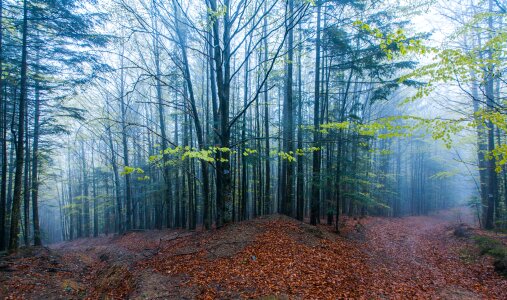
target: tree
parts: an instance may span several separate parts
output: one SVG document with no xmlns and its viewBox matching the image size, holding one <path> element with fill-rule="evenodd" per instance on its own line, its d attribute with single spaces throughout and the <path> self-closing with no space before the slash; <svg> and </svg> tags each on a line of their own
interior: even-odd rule
<svg viewBox="0 0 507 300">
<path fill-rule="evenodd" d="M 34 128 L 33 136 L 32 165 L 32 188 L 32 206 L 34 237 L 34 246 L 41 246 L 42 244 L 40 228 L 39 220 L 38 203 L 39 177 L 38 178 L 39 155 L 39 146 L 40 124 L 40 88 L 37 82 L 35 88 L 35 105 Z"/>
<path fill-rule="evenodd" d="M 314 112 L 313 116 L 314 120 L 313 123 L 314 127 L 313 138 L 313 147 L 315 148 L 313 152 L 312 175 L 311 198 L 311 214 L 310 216 L 311 220 L 310 222 L 313 226 L 320 222 L 320 176 L 321 160 L 320 137 L 320 116 L 321 112 L 320 107 L 320 63 L 321 59 L 320 55 L 321 47 L 320 49 L 321 37 L 321 5 L 320 1 L 317 5 L 316 45 L 315 50 L 315 65 L 314 98 Z"/>
<path fill-rule="evenodd" d="M 6 231 L 5 227 L 6 223 L 6 207 L 7 203 L 6 199 L 7 179 L 7 168 L 8 162 L 7 155 L 8 157 L 7 148 L 7 102 L 3 96 L 3 47 L 3 0 L 0 0 L 0 106 L 1 110 L 0 114 L 1 138 L 1 151 L 2 159 L 1 157 L 2 164 L 0 190 L 0 250 L 4 250 L 6 245 Z"/>
<path fill-rule="evenodd" d="M 206 146 L 204 140 L 204 134 L 197 108 L 188 59 L 187 52 L 186 38 L 184 29 L 181 28 L 179 16 L 179 7 L 176 3 L 176 0 L 173 0 L 173 6 L 175 13 L 175 29 L 181 52 L 182 58 L 182 62 L 183 76 L 186 83 L 189 96 L 188 100 L 194 125 L 196 132 L 197 143 L 200 150 L 205 150 Z M 200 161 L 202 173 L 203 185 L 203 216 L 205 228 L 208 229 L 211 227 L 211 220 L 209 210 L 210 194 L 209 181 L 208 162 L 201 159 Z"/>
<path fill-rule="evenodd" d="M 495 204 L 499 202 L 498 191 L 498 181 L 496 167 L 496 160 L 494 156 L 487 160 L 488 193 L 487 208 L 484 224 L 486 229 L 494 229 L 494 216 Z M 485 85 L 486 109 L 490 112 L 495 105 L 494 84 L 494 77 L 495 67 L 493 63 L 489 63 L 486 67 L 485 76 Z M 495 128 L 492 120 L 486 121 L 487 137 L 487 150 L 491 153 L 495 150 Z M 490 15 L 487 20 L 488 24 L 488 28 L 490 31 L 494 31 L 493 22 L 493 16 Z M 487 55 L 487 59 L 491 61 L 493 60 L 493 50 L 488 48 Z M 493 14 L 493 0 L 488 0 L 489 12 Z"/>
<path fill-rule="evenodd" d="M 287 7 L 287 25 L 286 25 L 288 34 L 287 43 L 287 51 L 288 53 L 286 65 L 286 75 L 283 117 L 283 136 L 284 152 L 294 156 L 294 123 L 293 92 L 293 75 L 294 53 L 293 15 L 294 11 L 294 0 L 289 0 Z M 281 182 L 284 190 L 283 195 L 283 213 L 287 215 L 292 215 L 293 191 L 293 172 L 294 168 L 292 163 L 288 160 L 283 160 Z"/>
<path fill-rule="evenodd" d="M 16 168 L 14 182 L 14 190 L 12 207 L 9 246 L 9 250 L 13 251 L 17 250 L 18 246 L 19 222 L 20 220 L 20 211 L 22 192 L 22 176 L 24 161 L 25 115 L 26 107 L 27 85 L 27 47 L 28 25 L 28 15 L 27 0 L 23 0 L 23 14 L 22 37 L 22 49 L 21 72 L 21 82 L 19 104 L 17 137 L 16 150 Z"/>
</svg>

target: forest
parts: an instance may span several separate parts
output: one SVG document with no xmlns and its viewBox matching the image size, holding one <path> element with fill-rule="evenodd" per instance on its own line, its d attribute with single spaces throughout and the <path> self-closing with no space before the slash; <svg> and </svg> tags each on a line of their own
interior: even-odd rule
<svg viewBox="0 0 507 300">
<path fill-rule="evenodd" d="M 501 0 L 69 0 L 0 0 L 0 299 L 351 299 L 366 298 L 507 299 L 507 76 L 503 72 L 507 66 L 507 1 Z"/>
</svg>

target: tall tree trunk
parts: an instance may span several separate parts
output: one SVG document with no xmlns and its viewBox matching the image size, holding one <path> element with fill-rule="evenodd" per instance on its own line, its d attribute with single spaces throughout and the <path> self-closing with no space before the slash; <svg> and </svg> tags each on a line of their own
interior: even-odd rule
<svg viewBox="0 0 507 300">
<path fill-rule="evenodd" d="M 269 88 L 268 79 L 267 77 L 264 86 L 264 125 L 265 147 L 265 185 L 263 214 L 270 214 L 272 205 L 271 200 L 271 181 L 270 158 L 270 127 L 269 123 L 270 119 L 269 112 Z M 268 52 L 269 50 L 268 45 L 267 26 L 268 28 L 267 18 L 264 18 L 263 23 L 264 52 L 264 59 L 266 62 L 264 73 L 265 72 L 267 76 L 268 69 L 267 68 Z M 267 5 L 265 2 L 265 6 L 264 10 L 267 10 Z"/>
<path fill-rule="evenodd" d="M 16 148 L 16 136 L 14 132 L 15 123 L 15 119 L 17 115 L 17 109 L 16 111 L 17 103 L 17 98 L 19 97 L 17 93 L 18 90 L 17 87 L 13 87 L 12 98 L 13 108 L 12 106 L 11 127 L 10 143 L 9 152 L 8 174 L 7 195 L 7 199 L 6 212 L 10 212 L 12 209 L 12 204 L 13 196 L 12 198 L 13 190 L 13 179 L 15 171 L 15 156 L 14 156 Z M 6 223 L 10 222 L 8 221 L 6 216 Z M 10 226 L 9 229 L 10 232 Z"/>
<path fill-rule="evenodd" d="M 182 180 L 183 192 L 181 210 L 181 216 L 182 228 L 187 228 L 187 208 L 190 208 L 191 195 L 190 186 L 190 170 L 188 160 L 183 162 L 183 175 Z M 189 131 L 190 133 L 188 115 L 186 112 L 183 116 L 183 148 L 192 147 L 189 143 Z M 187 96 L 186 93 L 186 87 L 184 87 L 184 94 L 182 98 L 184 102 Z"/>
<path fill-rule="evenodd" d="M 216 80 L 214 69 L 214 57 L 215 49 L 214 51 L 213 32 L 213 27 L 208 33 L 208 46 L 209 66 L 208 73 L 211 93 L 212 113 L 213 122 L 212 131 L 217 132 L 219 126 L 218 103 L 217 95 L 218 95 Z M 218 207 L 218 201 L 216 196 L 218 196 L 218 192 L 216 191 L 215 200 L 215 204 L 214 206 L 215 210 L 212 209 L 213 203 L 210 205 L 209 212 L 210 215 L 209 220 L 211 226 L 211 223 L 213 211 L 215 211 L 215 224 L 219 224 L 218 217 L 219 217 L 216 211 Z M 214 133 L 213 136 L 213 143 L 215 146 L 219 144 L 218 135 Z M 215 187 L 218 187 L 220 183 L 215 178 Z M 210 17 L 208 15 L 208 22 Z"/>
<path fill-rule="evenodd" d="M 294 156 L 294 131 L 293 102 L 293 66 L 294 54 L 293 43 L 294 39 L 293 28 L 293 22 L 294 0 L 288 0 L 286 27 L 288 31 L 287 48 L 288 56 L 286 64 L 285 89 L 283 113 L 283 144 L 284 152 L 290 156 Z M 282 163 L 282 168 L 281 181 L 283 190 L 282 197 L 282 212 L 287 215 L 292 215 L 293 191 L 293 170 L 294 170 L 292 162 L 285 158 Z"/>
<path fill-rule="evenodd" d="M 278 121 L 278 128 L 281 129 L 283 128 L 282 113 L 282 104 L 283 98 L 282 93 L 283 95 L 282 87 L 279 86 L 278 91 L 277 99 Z M 276 209 L 277 213 L 283 213 L 282 208 L 283 203 L 283 199 L 282 195 L 284 191 L 283 189 L 283 185 L 279 183 L 277 187 L 277 205 Z M 282 176 L 282 163 L 283 157 L 280 155 L 278 155 L 277 160 L 277 176 L 279 180 Z M 283 149 L 283 130 L 279 130 L 277 138 L 278 143 L 277 148 L 278 152 L 281 152 Z"/>
<path fill-rule="evenodd" d="M 23 233 L 24 243 L 27 248 L 31 244 L 29 239 L 30 235 L 30 176 L 29 172 L 30 168 L 30 153 L 29 136 L 28 132 L 29 126 L 28 121 L 28 117 L 26 117 L 25 120 L 26 136 L 24 141 L 26 150 L 24 156 L 25 154 L 25 159 L 23 177 L 23 190 L 24 188 L 23 195 L 24 213 Z M 28 101 L 25 108 L 26 110 L 25 114 L 28 114 Z"/>
<path fill-rule="evenodd" d="M 83 212 L 84 232 L 84 236 L 89 238 L 90 234 L 90 218 L 89 195 L 88 171 L 86 163 L 86 156 L 84 144 L 82 140 L 81 143 L 82 167 L 82 177 L 83 175 L 82 184 L 83 184 L 82 189 L 82 195 L 81 200 L 83 204 Z"/>
<path fill-rule="evenodd" d="M 97 237 L 99 233 L 98 211 L 97 193 L 96 176 L 96 174 L 94 156 L 94 151 L 92 147 L 92 166 L 91 164 L 92 170 L 92 183 L 93 195 L 92 193 L 93 201 L 93 237 Z M 106 218 L 104 221 L 105 225 L 106 224 L 108 220 Z M 102 209 L 107 210 L 107 206 Z"/>
<path fill-rule="evenodd" d="M 252 212 L 254 217 L 256 217 L 263 214 L 262 207 L 264 207 L 264 192 L 263 183 L 264 185 L 262 170 L 262 159 L 261 152 L 262 154 L 261 132 L 261 128 L 260 117 L 261 119 L 260 110 L 260 104 L 259 97 L 257 97 L 255 103 L 255 127 L 256 147 L 257 155 L 256 160 L 255 167 L 257 174 L 255 182 L 256 186 L 257 195 L 254 199 L 252 204 Z M 260 50 L 258 56 L 258 62 L 262 61 L 262 55 Z M 260 85 L 260 74 L 258 74 L 257 79 L 257 84 Z"/>
<path fill-rule="evenodd" d="M 7 174 L 8 159 L 7 148 L 7 102 L 4 98 L 3 80 L 3 76 L 0 76 L 0 112 L 1 140 L 1 158 L 2 164 L 0 185 L 0 252 L 6 248 L 6 211 L 7 200 L 6 202 Z M 0 0 L 0 74 L 3 74 L 3 0 Z"/>
<path fill-rule="evenodd" d="M 155 28 L 154 39 L 154 43 L 153 47 L 156 71 L 156 87 L 157 101 L 159 120 L 159 125 L 161 137 L 162 155 L 162 160 L 163 164 L 162 168 L 163 172 L 163 179 L 165 184 L 165 188 L 162 195 L 162 202 L 166 205 L 167 215 L 167 228 L 171 227 L 172 223 L 171 216 L 172 212 L 171 207 L 171 193 L 172 195 L 168 159 L 168 155 L 164 152 L 168 147 L 165 119 L 165 113 L 162 94 L 161 76 L 162 76 L 160 64 L 160 35 L 158 31 L 157 21 L 154 17 L 153 26 Z M 161 229 L 162 225 L 161 219 L 156 222 L 158 229 Z M 155 11 L 153 15 L 158 16 Z"/>
<path fill-rule="evenodd" d="M 247 192 L 248 186 L 248 165 L 246 157 L 243 154 L 246 148 L 246 131 L 247 115 L 246 112 L 243 116 L 242 124 L 241 139 L 241 148 L 239 152 L 240 154 L 239 156 L 241 160 L 241 205 L 240 220 L 244 220 L 247 219 L 247 208 L 248 196 Z M 243 106 L 246 107 L 248 100 L 249 74 L 249 60 L 247 57 L 245 64 L 244 70 L 243 95 Z M 245 53 L 249 52 L 248 46 L 247 48 L 248 43 L 245 43 Z"/>
<path fill-rule="evenodd" d="M 472 79 L 471 86 L 471 93 L 473 105 L 474 117 L 477 124 L 476 128 L 477 140 L 477 157 L 481 200 L 483 217 L 487 215 L 488 188 L 487 175 L 488 177 L 486 155 L 488 147 L 487 146 L 487 133 L 486 128 L 483 124 L 478 113 L 480 112 L 483 100 L 479 92 L 479 83 L 474 71 L 469 72 Z M 477 42 L 474 37 L 472 40 L 472 48 L 476 48 L 476 41 L 480 49 L 482 43 L 481 39 L 481 35 L 477 35 Z M 479 51 L 479 58 L 483 60 L 483 54 Z M 483 219 L 478 221 L 483 224 Z"/>
<path fill-rule="evenodd" d="M 175 209 L 175 221 L 174 226 L 178 228 L 182 226 L 181 213 L 181 206 L 182 200 L 184 197 L 182 195 L 184 188 L 185 187 L 181 185 L 180 176 L 180 168 L 178 168 L 175 173 L 175 176 L 174 180 L 176 184 L 176 188 Z M 175 123 L 174 138 L 175 143 L 178 147 L 179 143 L 178 141 L 179 129 L 179 120 L 178 115 L 176 112 L 174 115 L 174 125 Z"/>
<path fill-rule="evenodd" d="M 303 117 L 302 110 L 303 106 L 302 91 L 302 35 L 301 23 L 299 26 L 299 36 L 298 41 L 299 43 L 298 52 L 298 116 L 297 146 L 297 149 L 301 151 L 303 150 L 303 131 L 302 127 L 303 123 Z M 304 218 L 304 164 L 303 166 L 304 161 L 302 156 L 296 156 L 297 160 L 297 192 L 296 190 L 297 197 L 297 201 L 296 218 L 302 222 Z"/>
<path fill-rule="evenodd" d="M 40 227 L 39 223 L 38 200 L 39 179 L 38 176 L 39 141 L 40 123 L 40 90 L 38 81 L 36 81 L 35 92 L 35 104 L 34 127 L 33 138 L 32 169 L 32 210 L 33 218 L 34 240 L 34 245 L 39 246 L 42 244 L 41 239 Z"/>
<path fill-rule="evenodd" d="M 24 144 L 23 144 L 25 133 L 24 123 L 25 117 L 25 112 L 27 89 L 27 46 L 28 24 L 28 15 L 27 0 L 23 0 L 23 14 L 22 37 L 22 48 L 21 71 L 21 80 L 19 105 L 18 126 L 16 150 L 16 168 L 14 182 L 14 191 L 11 216 L 11 223 L 9 243 L 9 250 L 13 251 L 17 250 L 18 246 L 19 222 L 20 220 L 20 210 L 22 195 L 22 176 L 24 161 Z"/>
<path fill-rule="evenodd" d="M 336 209 L 335 207 L 336 218 L 335 227 L 336 231 L 339 231 L 339 217 L 341 208 L 342 200 L 343 202 L 342 191 L 341 177 L 343 171 L 342 166 L 342 162 L 344 154 L 344 142 L 343 138 L 344 134 L 344 130 L 339 128 L 338 135 L 337 163 L 336 179 Z M 346 105 L 353 74 L 351 69 L 348 79 L 342 100 L 340 104 L 339 119 L 340 123 L 345 121 Z"/>
<path fill-rule="evenodd" d="M 402 154 L 401 147 L 401 139 L 398 139 L 397 144 L 396 168 L 396 173 L 397 191 L 397 195 L 393 196 L 395 197 L 393 208 L 393 213 L 394 217 L 399 217 L 401 214 L 401 203 L 402 197 L 401 193 L 402 189 L 401 163 L 401 158 Z"/>
<path fill-rule="evenodd" d="M 214 53 L 213 58 L 215 62 L 215 73 L 219 104 L 218 110 L 219 122 L 219 146 L 221 150 L 217 151 L 216 174 L 217 206 L 217 228 L 232 221 L 232 184 L 230 154 L 230 140 L 231 134 L 229 124 L 230 94 L 230 45 L 229 0 L 224 0 L 223 5 L 225 12 L 223 19 L 223 28 L 222 32 L 223 38 L 223 43 L 220 42 L 220 23 L 218 18 L 214 21 L 212 26 L 213 32 L 213 41 Z M 217 11 L 218 8 L 216 0 L 208 0 L 212 11 Z M 221 52 L 221 46 L 223 46 L 223 50 Z"/>
<path fill-rule="evenodd" d="M 176 19 L 176 31 L 179 41 L 181 47 L 183 64 L 183 70 L 189 96 L 189 102 L 197 137 L 197 143 L 200 151 L 206 149 L 204 134 L 196 104 L 194 90 L 190 73 L 190 69 L 188 60 L 186 40 L 186 36 L 181 28 L 180 28 L 179 13 L 175 13 Z M 200 162 L 203 180 L 203 219 L 205 228 L 208 229 L 211 227 L 211 220 L 209 216 L 209 207 L 210 195 L 209 178 L 208 163 L 204 160 L 200 159 Z M 173 0 L 173 6 L 175 11 L 179 12 L 175 1 Z"/>
<path fill-rule="evenodd" d="M 71 165 L 71 155 L 70 153 L 71 149 L 69 145 L 67 153 L 67 188 L 68 200 L 68 204 L 70 208 L 68 211 L 69 219 L 69 240 L 73 240 L 76 236 L 74 233 L 75 227 L 75 215 L 73 207 L 74 201 L 72 191 L 72 186 Z M 63 194 L 63 190 L 62 188 L 62 192 Z"/>
<path fill-rule="evenodd" d="M 116 209 L 115 218 L 115 228 L 116 232 L 123 232 L 122 213 L 121 191 L 121 187 L 119 173 L 117 159 L 116 161 L 117 154 L 114 149 L 114 147 L 111 129 L 111 125 L 109 123 L 106 127 L 106 131 L 108 139 L 111 156 L 111 163 L 113 171 L 114 182 L 115 190 L 116 206 L 115 204 Z M 110 116 L 109 111 L 109 107 L 110 106 L 106 105 L 107 114 L 109 118 Z"/>
<path fill-rule="evenodd" d="M 494 229 L 494 214 L 495 204 L 498 200 L 498 182 L 496 168 L 496 160 L 494 156 L 491 156 L 487 163 L 488 193 L 487 209 L 484 223 L 486 229 Z M 492 111 L 495 106 L 494 91 L 494 67 L 492 63 L 487 66 L 486 79 L 485 77 L 486 84 L 485 89 L 487 110 Z M 487 141 L 488 153 L 492 153 L 495 148 L 495 143 L 494 139 L 495 133 L 493 121 L 487 121 L 486 125 L 487 129 Z M 493 30 L 493 18 L 490 14 L 488 18 L 488 26 L 490 30 Z M 488 52 L 488 60 L 493 60 L 493 54 L 491 48 Z M 493 0 L 489 0 L 489 11 L 493 12 Z"/>
<path fill-rule="evenodd" d="M 321 6 L 319 2 L 317 5 L 317 30 L 316 47 L 315 70 L 315 87 L 314 96 L 315 100 L 314 107 L 314 113 L 313 150 L 312 176 L 311 197 L 311 212 L 310 221 L 312 225 L 316 225 L 320 219 L 320 169 L 321 161 L 320 138 L 320 97 L 320 46 L 321 42 L 320 38 L 321 34 Z"/>
<path fill-rule="evenodd" d="M 127 109 L 125 101 L 124 88 L 125 88 L 124 67 L 123 60 L 124 62 L 123 52 L 123 48 L 120 59 L 121 60 L 120 81 L 120 95 L 121 125 L 122 146 L 123 150 L 123 161 L 125 167 L 129 167 L 129 155 L 128 146 L 127 125 L 126 121 L 127 115 Z M 126 172 L 125 177 L 125 202 L 126 208 L 125 229 L 128 230 L 132 229 L 132 206 L 131 183 L 131 176 L 130 172 Z"/>
<path fill-rule="evenodd" d="M 104 175 L 103 180 L 104 180 L 105 196 L 102 202 L 103 204 L 104 210 L 103 208 L 104 216 L 104 224 L 103 231 L 106 236 L 109 234 L 111 226 L 109 225 L 111 224 L 110 219 L 111 219 L 110 214 L 111 209 L 109 204 L 111 200 L 110 196 L 109 187 L 109 177 Z M 114 206 L 114 200 L 113 202 L 113 208 Z"/>
<path fill-rule="evenodd" d="M 66 220 L 67 219 L 64 213 L 63 207 L 65 206 L 65 198 L 64 187 L 63 172 L 61 172 L 60 177 L 60 189 L 57 183 L 55 186 L 57 192 L 57 196 L 59 209 L 60 224 L 61 228 L 61 233 L 62 241 L 67 241 Z"/>
</svg>

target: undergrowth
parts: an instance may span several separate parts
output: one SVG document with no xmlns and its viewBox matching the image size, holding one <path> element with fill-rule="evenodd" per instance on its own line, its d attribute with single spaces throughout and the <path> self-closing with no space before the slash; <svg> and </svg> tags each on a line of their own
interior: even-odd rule
<svg viewBox="0 0 507 300">
<path fill-rule="evenodd" d="M 507 277 L 507 247 L 497 240 L 490 237 L 484 236 L 474 236 L 474 240 L 476 244 L 479 248 L 481 255 L 488 255 L 494 258 L 494 262 L 495 270 L 502 275 Z"/>
</svg>

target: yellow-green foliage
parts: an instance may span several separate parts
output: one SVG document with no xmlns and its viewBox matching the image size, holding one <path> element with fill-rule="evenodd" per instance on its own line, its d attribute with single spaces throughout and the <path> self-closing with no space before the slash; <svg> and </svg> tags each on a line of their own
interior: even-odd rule
<svg viewBox="0 0 507 300">
<path fill-rule="evenodd" d="M 404 103 L 418 100 L 429 95 L 435 90 L 435 86 L 440 83 L 457 82 L 462 86 L 475 80 L 489 77 L 491 70 L 501 70 L 505 68 L 507 62 L 504 58 L 506 53 L 507 43 L 507 30 L 502 27 L 487 31 L 484 35 L 486 39 L 482 44 L 470 49 L 448 48 L 441 49 L 425 46 L 421 40 L 409 40 L 401 28 L 392 33 L 384 34 L 379 30 L 361 21 L 357 21 L 353 24 L 360 30 L 365 31 L 378 40 L 381 49 L 385 52 L 388 59 L 396 59 L 395 55 L 402 56 L 424 55 L 432 60 L 430 63 L 416 69 L 400 77 L 400 83 L 413 79 L 425 80 L 426 84 L 418 88 L 414 94 L 405 99 Z M 455 120 L 417 120 L 415 128 L 421 125 L 425 127 L 427 132 L 435 139 L 442 140 L 449 149 L 452 143 L 452 137 L 466 128 L 475 128 L 490 122 L 502 131 L 507 131 L 507 118 L 505 114 L 488 108 L 466 118 Z M 477 13 L 470 21 L 466 23 L 452 35 L 449 39 L 462 39 L 462 36 L 486 30 L 479 25 L 491 17 L 498 17 L 505 18 L 507 14 L 493 12 Z M 490 159 L 494 157 L 497 163 L 496 170 L 501 171 L 503 165 L 507 164 L 507 145 L 501 143 L 492 151 L 486 154 L 486 158 Z M 360 133 L 366 135 L 378 135 L 379 139 L 392 137 L 392 132 L 385 135 L 377 133 L 381 130 L 392 131 L 379 124 L 369 124 L 360 128 Z M 492 55 L 483 55 L 485 50 Z"/>
<path fill-rule="evenodd" d="M 207 162 L 214 162 L 215 160 L 212 156 L 213 153 L 212 150 L 186 150 L 181 157 L 182 160 L 185 160 L 187 158 L 194 158 L 206 161 Z"/>
<path fill-rule="evenodd" d="M 121 176 L 123 176 L 134 173 L 140 174 L 144 174 L 144 172 L 141 168 L 137 168 L 128 166 L 125 166 L 123 171 L 121 172 Z"/>
<path fill-rule="evenodd" d="M 258 153 L 257 150 L 248 148 L 246 148 L 245 150 L 244 148 L 243 156 L 246 156 L 244 157 L 248 156 L 253 155 Z"/>
<path fill-rule="evenodd" d="M 429 47 L 424 46 L 421 40 L 408 39 L 404 32 L 404 30 L 400 28 L 393 32 L 385 34 L 381 32 L 381 30 L 373 27 L 359 20 L 357 20 L 352 24 L 361 30 L 365 31 L 369 33 L 379 41 L 379 45 L 382 50 L 386 53 L 387 58 L 391 60 L 395 58 L 396 52 L 403 56 L 404 55 L 417 53 L 423 55 L 436 52 L 436 49 Z M 392 46 L 396 46 L 396 51 L 394 51 Z"/>
<path fill-rule="evenodd" d="M 170 147 L 161 151 L 158 155 L 153 155 L 149 157 L 149 162 L 156 165 L 160 167 L 163 165 L 164 157 L 165 155 L 166 165 L 173 165 L 177 163 L 177 161 L 182 161 L 186 159 L 197 159 L 212 163 L 216 161 L 216 154 L 219 152 L 229 152 L 232 154 L 237 153 L 226 147 L 210 147 L 206 149 L 197 150 L 197 149 L 187 146 L 184 147 L 178 146 L 176 147 Z M 256 151 L 248 148 L 247 153 L 252 154 Z M 227 161 L 225 158 L 220 158 L 221 162 Z"/>
<path fill-rule="evenodd" d="M 329 132 L 329 130 L 339 130 L 348 129 L 350 125 L 350 122 L 332 122 L 328 123 L 322 124 L 320 126 L 320 132 L 324 134 L 330 133 Z"/>
<path fill-rule="evenodd" d="M 451 146 L 453 135 L 472 125 L 466 118 L 460 119 L 447 120 L 437 119 L 429 119 L 413 116 L 393 116 L 389 117 L 381 118 L 368 124 L 350 123 L 347 124 L 349 129 L 354 131 L 363 136 L 375 137 L 381 139 L 389 139 L 397 137 L 411 137 L 415 132 L 419 132 L 423 131 L 431 135 L 433 139 L 444 141 L 445 145 L 449 147 Z"/>
</svg>

